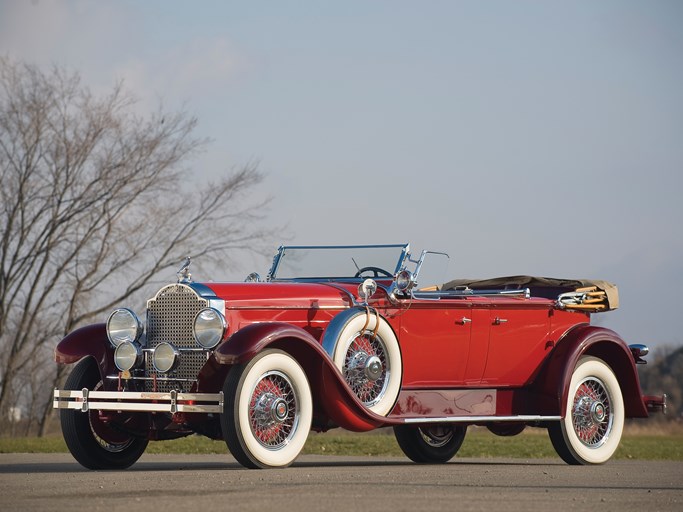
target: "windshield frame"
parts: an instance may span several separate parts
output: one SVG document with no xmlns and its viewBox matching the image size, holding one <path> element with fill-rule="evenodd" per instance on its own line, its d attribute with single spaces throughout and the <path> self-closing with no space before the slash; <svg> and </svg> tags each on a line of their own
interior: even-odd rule
<svg viewBox="0 0 683 512">
<path fill-rule="evenodd" d="M 402 244 L 381 244 L 359 245 L 334 245 L 326 246 L 304 245 L 296 245 L 280 246 L 273 259 L 273 263 L 265 281 L 358 281 L 364 279 L 363 277 L 345 276 L 316 276 L 294 277 L 278 277 L 277 272 L 286 256 L 288 251 L 320 251 L 321 253 L 326 250 L 331 251 L 335 251 L 373 249 L 396 249 L 398 254 L 398 259 L 393 269 L 387 268 L 387 272 L 393 270 L 393 275 L 385 279 L 393 279 L 398 272 L 403 269 L 410 256 L 410 243 Z"/>
</svg>

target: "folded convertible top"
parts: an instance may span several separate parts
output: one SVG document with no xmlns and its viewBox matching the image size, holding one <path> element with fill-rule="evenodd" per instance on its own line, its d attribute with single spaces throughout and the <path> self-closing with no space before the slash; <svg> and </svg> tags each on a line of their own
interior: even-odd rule
<svg viewBox="0 0 683 512">
<path fill-rule="evenodd" d="M 558 306 L 570 309 L 582 309 L 596 311 L 605 311 L 617 309 L 619 305 L 617 285 L 602 280 L 582 279 L 565 279 L 519 275 L 484 279 L 457 279 L 447 282 L 439 288 L 444 291 L 453 290 L 465 287 L 475 291 L 480 290 L 502 290 L 529 289 L 531 296 L 543 297 L 558 300 Z"/>
</svg>

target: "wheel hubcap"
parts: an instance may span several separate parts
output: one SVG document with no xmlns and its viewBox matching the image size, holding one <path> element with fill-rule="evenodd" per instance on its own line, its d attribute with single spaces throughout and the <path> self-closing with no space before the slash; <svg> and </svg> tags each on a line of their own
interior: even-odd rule
<svg viewBox="0 0 683 512">
<path fill-rule="evenodd" d="M 441 426 L 434 426 L 436 427 L 422 428 L 419 429 L 421 435 L 424 441 L 429 445 L 436 448 L 444 446 L 450 442 L 454 434 L 453 429 Z"/>
<path fill-rule="evenodd" d="M 353 391 L 366 406 L 370 407 L 379 402 L 384 395 L 388 382 L 389 372 L 384 345 L 378 336 L 373 337 L 371 331 L 364 334 L 358 333 L 351 341 L 347 350 L 343 372 L 345 379 Z"/>
<path fill-rule="evenodd" d="M 286 444 L 296 431 L 298 423 L 297 404 L 294 390 L 290 382 L 285 375 L 279 372 L 270 372 L 262 377 L 258 382 L 253 390 L 249 408 L 250 422 L 252 433 L 259 443 L 270 449 L 277 449 Z"/>
<path fill-rule="evenodd" d="M 604 384 L 598 378 L 590 377 L 581 382 L 578 387 L 575 395 L 572 410 L 572 420 L 575 432 L 579 440 L 585 445 L 591 448 L 597 448 L 606 442 L 612 430 L 613 417 L 611 406 L 610 397 Z"/>
<path fill-rule="evenodd" d="M 591 405 L 591 416 L 592 420 L 596 423 L 601 423 L 605 420 L 606 416 L 606 411 L 604 405 L 600 402 L 596 402 Z"/>
<path fill-rule="evenodd" d="M 366 359 L 364 368 L 364 372 L 367 379 L 371 381 L 375 381 L 379 379 L 382 375 L 383 371 L 383 367 L 380 359 L 376 356 L 371 356 Z"/>
<path fill-rule="evenodd" d="M 288 415 L 288 407 L 286 403 L 283 399 L 279 398 L 275 400 L 272 406 L 272 410 L 271 415 L 274 421 L 282 423 Z"/>
</svg>

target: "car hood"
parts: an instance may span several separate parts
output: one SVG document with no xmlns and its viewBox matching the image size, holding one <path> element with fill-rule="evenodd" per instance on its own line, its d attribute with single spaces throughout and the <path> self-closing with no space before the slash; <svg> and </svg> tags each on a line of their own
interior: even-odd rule
<svg viewBox="0 0 683 512">
<path fill-rule="evenodd" d="M 279 283 L 202 283 L 201 285 L 210 289 L 216 297 L 226 302 L 226 308 L 233 309 L 238 308 L 279 307 L 313 308 L 332 307 L 350 307 L 357 298 L 357 284 L 351 283 Z"/>
</svg>

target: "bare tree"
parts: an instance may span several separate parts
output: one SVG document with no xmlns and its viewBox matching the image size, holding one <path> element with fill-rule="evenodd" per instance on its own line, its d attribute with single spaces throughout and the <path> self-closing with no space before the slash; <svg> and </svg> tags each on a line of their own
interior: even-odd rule
<svg viewBox="0 0 683 512">
<path fill-rule="evenodd" d="M 0 420 L 19 395 L 14 381 L 25 372 L 36 372 L 31 362 L 40 351 L 80 324 L 100 318 L 108 310 L 128 298 L 175 265 L 187 254 L 206 261 L 230 262 L 230 249 L 254 247 L 266 234 L 256 227 L 263 201 L 253 200 L 250 190 L 263 179 L 253 164 L 228 173 L 222 179 L 198 189 L 186 164 L 207 141 L 192 136 L 197 120 L 183 112 L 169 113 L 161 109 L 145 117 L 134 114 L 134 102 L 119 83 L 106 96 L 97 96 L 81 83 L 79 76 L 55 67 L 47 73 L 34 66 L 0 59 L 0 318 Z M 51 406 L 48 399 L 40 422 L 42 432 Z M 62 377 L 55 365 L 49 383 Z"/>
</svg>

